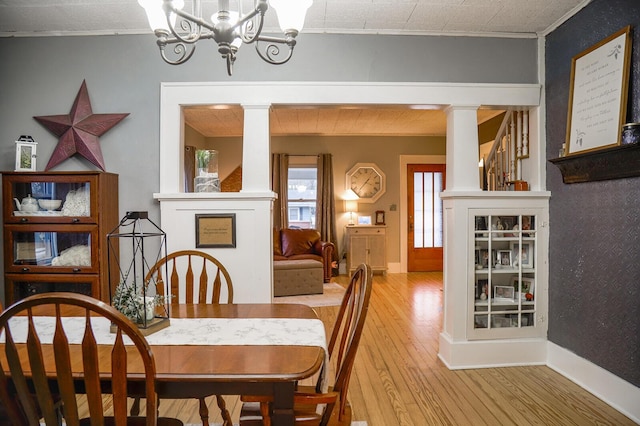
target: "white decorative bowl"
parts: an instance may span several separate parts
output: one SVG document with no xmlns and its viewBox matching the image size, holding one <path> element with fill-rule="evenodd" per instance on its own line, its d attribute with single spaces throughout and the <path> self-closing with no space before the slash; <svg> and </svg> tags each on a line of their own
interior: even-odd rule
<svg viewBox="0 0 640 426">
<path fill-rule="evenodd" d="M 42 209 L 50 211 L 58 209 L 61 205 L 62 204 L 62 200 L 61 200 L 39 199 L 38 202 L 40 206 Z"/>
</svg>

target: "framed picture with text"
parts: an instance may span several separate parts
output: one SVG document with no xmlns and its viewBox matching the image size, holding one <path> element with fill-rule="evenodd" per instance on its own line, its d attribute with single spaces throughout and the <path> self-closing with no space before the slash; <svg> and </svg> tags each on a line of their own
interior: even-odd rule
<svg viewBox="0 0 640 426">
<path fill-rule="evenodd" d="M 631 49 L 631 27 L 627 26 L 572 58 L 565 155 L 570 155 L 620 145 L 622 126 L 625 122 L 630 69 Z"/>
</svg>

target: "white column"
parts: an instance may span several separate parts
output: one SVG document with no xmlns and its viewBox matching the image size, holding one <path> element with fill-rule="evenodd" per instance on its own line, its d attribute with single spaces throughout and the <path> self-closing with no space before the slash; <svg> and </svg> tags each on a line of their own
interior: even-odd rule
<svg viewBox="0 0 640 426">
<path fill-rule="evenodd" d="M 462 106 L 452 105 L 445 110 L 447 117 L 446 158 L 447 179 L 446 186 L 446 191 L 481 191 L 478 172 L 479 151 L 477 113 L 478 105 L 470 106 Z"/>
<path fill-rule="evenodd" d="M 270 191 L 270 129 L 269 124 L 270 104 L 243 104 L 244 115 L 243 151 L 242 174 L 242 187 L 241 192 L 261 192 Z"/>
</svg>

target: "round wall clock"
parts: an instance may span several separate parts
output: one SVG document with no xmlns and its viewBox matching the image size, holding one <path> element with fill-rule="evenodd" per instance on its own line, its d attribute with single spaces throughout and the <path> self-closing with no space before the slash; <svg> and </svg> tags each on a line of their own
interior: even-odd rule
<svg viewBox="0 0 640 426">
<path fill-rule="evenodd" d="M 386 180 L 385 175 L 377 165 L 373 163 L 357 163 L 346 173 L 346 188 L 352 190 L 359 198 L 358 202 L 368 202 L 372 203 L 378 200 L 386 191 Z"/>
</svg>

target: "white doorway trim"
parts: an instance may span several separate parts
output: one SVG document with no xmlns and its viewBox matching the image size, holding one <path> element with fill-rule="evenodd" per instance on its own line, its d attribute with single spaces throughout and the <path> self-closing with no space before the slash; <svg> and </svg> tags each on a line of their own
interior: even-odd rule
<svg viewBox="0 0 640 426">
<path fill-rule="evenodd" d="M 399 203 L 400 229 L 400 261 L 399 270 L 394 271 L 391 264 L 389 272 L 397 272 L 406 273 L 408 268 L 407 263 L 408 252 L 407 254 L 408 234 L 407 207 L 408 203 L 407 184 L 407 168 L 408 164 L 446 164 L 446 155 L 400 155 L 400 199 Z"/>
</svg>

